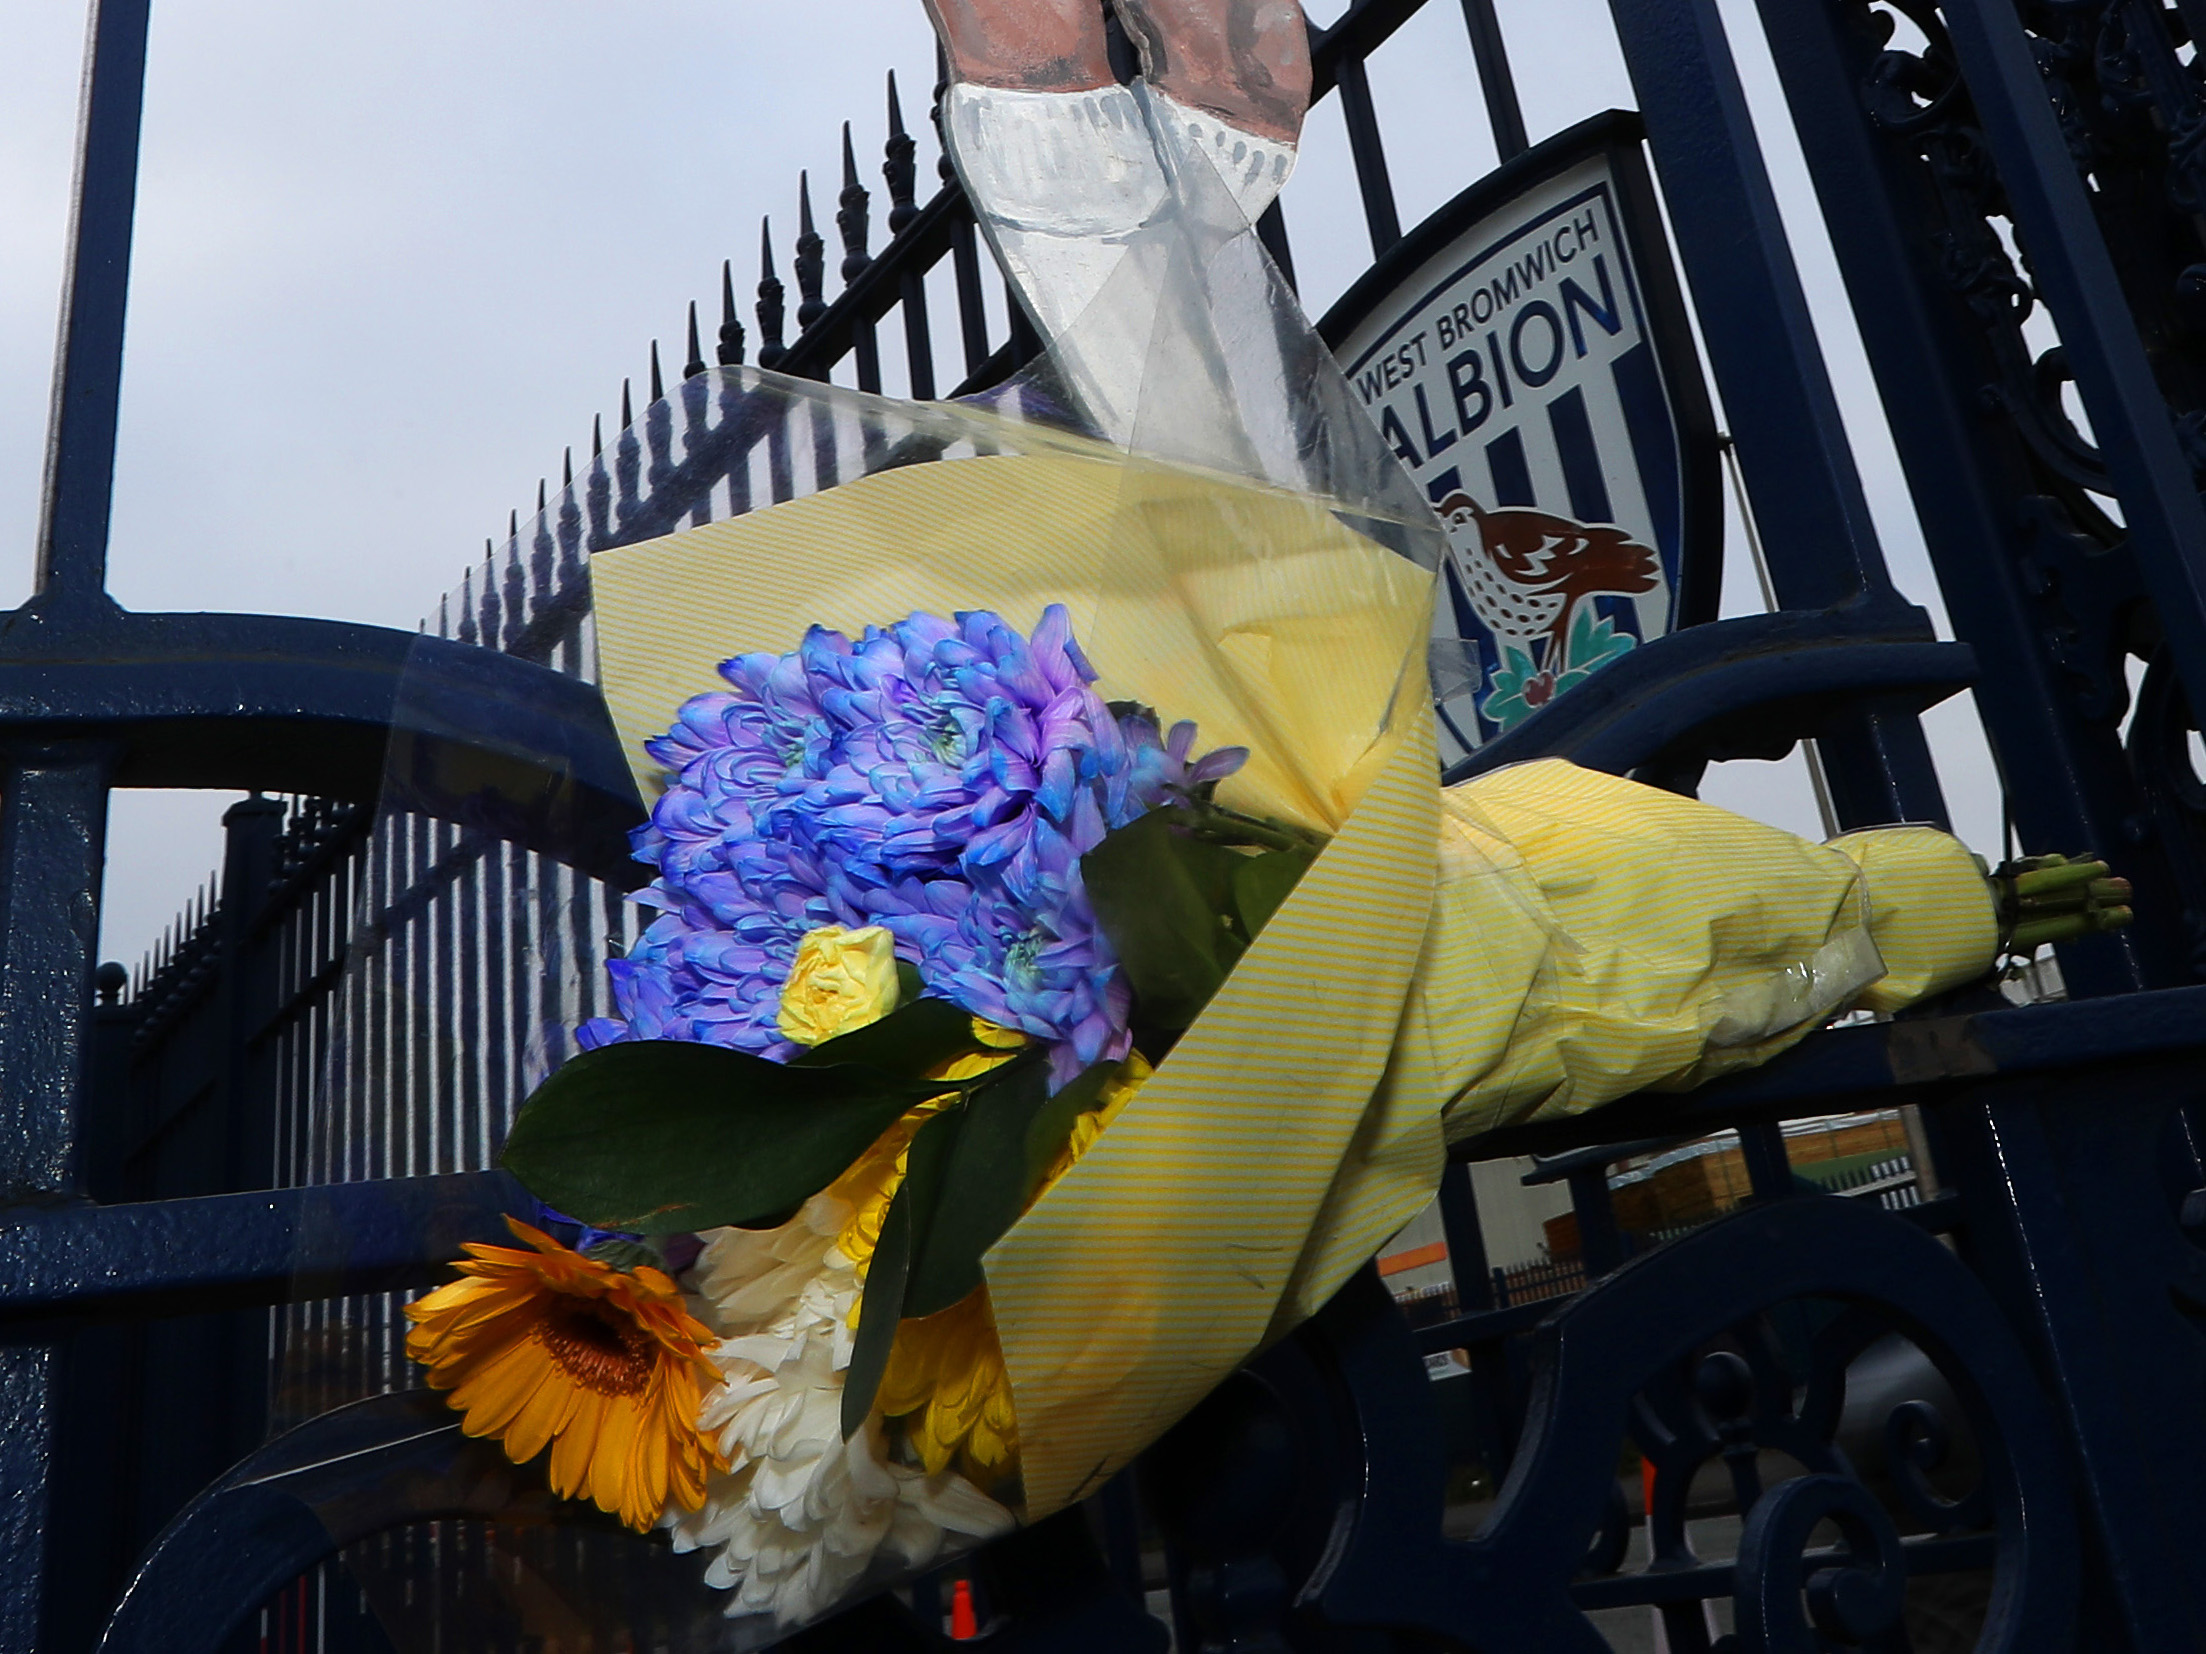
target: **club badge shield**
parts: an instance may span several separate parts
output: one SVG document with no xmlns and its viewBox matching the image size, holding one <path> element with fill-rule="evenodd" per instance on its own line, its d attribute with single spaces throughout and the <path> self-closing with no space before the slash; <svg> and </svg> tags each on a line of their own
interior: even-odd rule
<svg viewBox="0 0 2206 1654">
<path fill-rule="evenodd" d="M 1442 516 L 1450 547 L 1434 619 L 1433 683 L 1448 762 L 1529 717 L 1631 647 L 1714 614 L 1722 527 L 1717 433 L 1633 114 L 1610 111 L 1548 139 L 1466 190 L 1389 250 L 1319 324 L 1359 399 Z"/>
</svg>

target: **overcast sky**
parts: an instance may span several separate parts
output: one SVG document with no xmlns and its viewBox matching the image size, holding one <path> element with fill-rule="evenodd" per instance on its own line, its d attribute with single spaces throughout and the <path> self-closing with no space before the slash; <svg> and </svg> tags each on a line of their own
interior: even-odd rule
<svg viewBox="0 0 2206 1654">
<path fill-rule="evenodd" d="M 686 301 L 716 299 L 720 259 L 732 255 L 746 295 L 763 212 L 787 244 L 800 167 L 812 168 L 829 237 L 841 120 L 853 119 L 879 226 L 884 71 L 896 68 L 930 187 L 932 43 L 917 0 L 174 0 L 155 0 L 111 562 L 111 590 L 130 608 L 295 612 L 412 628 L 574 445 L 661 338 L 675 368 Z M 77 0 L 0 0 L 9 94 L 0 121 L 0 604 L 28 592 L 84 27 Z M 1372 64 L 1404 224 L 1413 224 L 1494 163 L 1456 6 L 1432 3 Z M 133 962 L 220 856 L 219 811 L 234 795 L 120 794 L 114 806 L 102 956 Z M 1773 119 L 1766 140 L 1894 570 L 1904 590 L 1942 615 L 1788 132 Z M 1534 139 L 1632 97 L 1599 0 L 1499 0 Z M 1285 203 L 1307 307 L 1318 314 L 1370 258 L 1336 107 L 1314 113 Z M 1996 850 L 1997 797 L 1963 702 L 1933 721 L 1961 829 L 1982 852 Z M 1806 832 L 1815 821 L 1795 765 L 1728 765 L 1709 795 Z M 1751 92 L 1774 117 L 1774 93 L 1747 0 L 1725 0 Z M 1726 579 L 1727 611 L 1760 607 L 1738 555 Z"/>
</svg>

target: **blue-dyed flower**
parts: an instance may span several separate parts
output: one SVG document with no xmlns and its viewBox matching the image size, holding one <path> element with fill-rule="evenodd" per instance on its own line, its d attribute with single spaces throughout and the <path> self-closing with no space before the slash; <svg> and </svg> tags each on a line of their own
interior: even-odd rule
<svg viewBox="0 0 2206 1654">
<path fill-rule="evenodd" d="M 815 627 L 791 655 L 744 655 L 721 667 L 730 689 L 693 698 L 648 751 L 675 773 L 634 847 L 660 874 L 643 900 L 662 910 L 627 957 L 609 966 L 618 1016 L 584 1025 L 584 1046 L 631 1038 L 699 1039 L 782 1058 L 794 1053 L 775 1023 L 780 992 L 802 935 L 824 924 L 885 926 L 930 992 L 1047 1043 L 1060 1080 L 1092 1062 L 1125 1055 L 1130 994 L 1084 894 L 1079 857 L 1168 795 L 1228 775 L 1246 755 L 1228 748 L 1191 763 L 1193 724 L 1161 731 L 1152 714 L 1105 705 L 1061 605 L 1048 608 L 1029 639 L 989 611 L 912 617 L 853 639 Z"/>
</svg>

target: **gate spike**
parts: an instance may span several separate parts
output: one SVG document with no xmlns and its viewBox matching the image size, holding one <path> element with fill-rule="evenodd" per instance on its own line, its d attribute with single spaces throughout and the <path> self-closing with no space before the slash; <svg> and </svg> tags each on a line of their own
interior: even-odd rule
<svg viewBox="0 0 2206 1654">
<path fill-rule="evenodd" d="M 853 147 L 851 124 L 845 120 L 842 130 L 843 185 L 838 198 L 837 223 L 844 250 L 839 270 L 846 288 L 862 274 L 871 261 L 867 253 L 869 193 L 860 183 Z"/>
<path fill-rule="evenodd" d="M 570 445 L 563 451 L 563 489 L 571 488 L 573 480 L 572 459 L 572 449 Z"/>
<path fill-rule="evenodd" d="M 602 455 L 602 415 L 593 415 L 592 458 L 596 459 Z"/>
<path fill-rule="evenodd" d="M 482 644 L 493 649 L 499 646 L 502 622 L 499 588 L 496 572 L 495 548 L 486 540 L 486 554 L 483 566 L 484 588 L 478 607 Z"/>
<path fill-rule="evenodd" d="M 895 72 L 892 68 L 887 74 L 888 137 L 886 142 L 883 175 L 890 191 L 891 207 L 887 223 L 893 239 L 918 213 L 914 198 L 916 183 L 915 142 L 906 131 L 901 112 Z"/>
<path fill-rule="evenodd" d="M 518 539 L 518 518 L 517 508 L 509 511 L 509 543 Z"/>
<path fill-rule="evenodd" d="M 770 218 L 762 218 L 761 245 L 761 278 L 758 284 L 756 313 L 761 335 L 759 366 L 768 369 L 776 368 L 787 352 L 783 337 L 785 317 L 785 288 L 775 273 L 771 244 Z"/>
<path fill-rule="evenodd" d="M 697 304 L 693 299 L 688 305 L 687 329 L 688 358 L 684 365 L 683 376 L 685 380 L 697 378 L 706 372 L 706 364 L 702 357 L 699 332 Z"/>
<path fill-rule="evenodd" d="M 438 638 L 449 638 L 449 598 L 448 594 L 439 598 L 438 625 Z"/>
<path fill-rule="evenodd" d="M 630 390 L 630 380 L 624 376 L 622 387 L 621 408 L 621 429 L 625 431 L 633 426 L 633 419 Z"/>
<path fill-rule="evenodd" d="M 794 262 L 800 297 L 797 319 L 801 337 L 827 309 L 822 296 L 824 269 L 824 244 L 815 227 L 809 195 L 808 172 L 800 172 L 800 225 Z"/>
<path fill-rule="evenodd" d="M 722 317 L 716 350 L 717 361 L 723 366 L 740 366 L 744 360 L 745 334 L 737 314 L 732 278 L 732 260 L 723 260 Z"/>
<path fill-rule="evenodd" d="M 546 509 L 548 502 L 548 479 L 540 477 L 538 496 L 537 511 L 540 516 Z"/>
<path fill-rule="evenodd" d="M 664 393 L 658 340 L 651 340 L 649 356 L 651 401 L 655 403 L 663 399 Z"/>
</svg>

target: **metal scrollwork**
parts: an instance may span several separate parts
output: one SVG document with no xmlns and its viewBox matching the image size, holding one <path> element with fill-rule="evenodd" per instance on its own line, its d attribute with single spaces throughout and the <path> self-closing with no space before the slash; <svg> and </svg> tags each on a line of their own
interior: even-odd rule
<svg viewBox="0 0 2206 1654">
<path fill-rule="evenodd" d="M 1527 1414 L 1495 1506 L 1468 1540 L 1445 1539 L 1435 1402 L 1408 1328 L 1369 1272 L 1164 1442 L 1151 1462 L 1168 1480 L 1149 1483 L 1167 1530 L 1211 1579 L 1274 1582 L 1234 1603 L 1205 1592 L 1193 1608 L 1218 1646 L 1329 1651 L 1415 1645 L 1435 1636 L 1496 1654 L 1597 1654 L 1610 1645 L 1589 1616 L 1607 1608 L 1660 1614 L 1673 1650 L 1900 1648 L 1915 1604 L 1908 1583 L 1992 1577 L 1976 1609 L 1987 1654 L 2056 1643 L 2075 1615 L 2075 1522 L 2051 1413 L 1998 1309 L 1963 1265 L 1919 1228 L 1838 1200 L 1803 1197 L 1740 1213 L 1636 1260 L 1561 1309 L 1532 1336 Z M 1618 1512 L 1619 1443 L 1629 1435 L 1653 1465 L 1652 1556 L 1632 1565 L 1622 1543 L 1636 1524 Z M 1694 1485 L 1706 1496 L 1720 1485 L 1745 1523 L 1735 1561 L 1696 1556 Z M 1729 1603 L 1738 1635 L 1716 1639 L 1709 1607 Z"/>
<path fill-rule="evenodd" d="M 1932 1483 L 1929 1474 L 1947 1466 L 1953 1456 L 1954 1435 L 1941 1410 L 1929 1401 L 1909 1399 L 1890 1411 L 1882 1432 L 1885 1459 L 1894 1487 L 1913 1518 L 1931 1532 L 1944 1533 L 1982 1527 L 1991 1519 L 1990 1496 L 1981 1481 L 1959 1498 L 1948 1498 Z"/>
<path fill-rule="evenodd" d="M 1831 1647 L 1872 1647 L 1901 1624 L 1907 1572 L 1899 1537 L 1889 1516 L 1858 1482 L 1827 1474 L 1804 1477 L 1775 1489 L 1749 1512 L 1738 1558 L 1737 1613 L 1747 1645 L 1774 1654 L 1816 1654 Z M 1809 1549 L 1812 1532 L 1824 1522 L 1837 1527 L 1843 1539 L 1839 1554 Z"/>
<path fill-rule="evenodd" d="M 2161 630 L 2130 549 L 2105 458 L 2085 426 L 2069 361 L 2045 304 L 1939 6 L 1929 0 L 1832 0 L 1856 42 L 1852 69 L 1868 120 L 1921 183 L 1918 257 L 1975 323 L 1974 395 L 1993 427 L 2012 439 L 1992 447 L 2014 471 L 2013 557 L 2034 613 L 2037 648 L 2083 720 L 2111 727 L 2131 708 L 2126 657 L 2152 658 Z M 2150 0 L 2012 0 L 2044 92 L 2092 209 L 2193 480 L 2206 488 L 2206 66 L 2193 32 L 2199 8 Z M 2155 706 L 2128 740 L 2127 758 L 2148 806 L 2125 818 L 2122 830 L 2134 845 L 2155 837 L 2171 859 L 2206 842 L 2177 749 L 2185 738 Z M 2206 890 L 2182 891 L 2192 971 L 2206 968 Z"/>
<path fill-rule="evenodd" d="M 1932 240 L 1939 274 L 1978 320 L 1998 376 L 1979 391 L 1983 406 L 2007 419 L 2026 446 L 2048 492 L 2058 496 L 2080 529 L 2118 540 L 2119 531 L 2089 498 L 2110 492 L 2103 459 L 2063 405 L 2069 371 L 2059 345 L 2038 349 L 2024 331 L 2040 309 L 2034 286 L 2010 249 L 2012 233 L 2000 234 L 2008 209 L 1935 7 L 1910 0 L 1880 10 L 1846 0 L 1864 29 L 1884 46 L 1871 60 L 1862 91 L 1874 124 L 1914 153 L 1927 171 L 1939 209 Z M 2079 85 L 2098 53 L 2078 37 L 2073 18 L 2033 36 L 2039 65 L 2077 167 L 2088 174 L 2106 151 L 2098 101 Z M 1922 39 L 1913 50 L 1893 44 L 1902 16 Z"/>
</svg>

